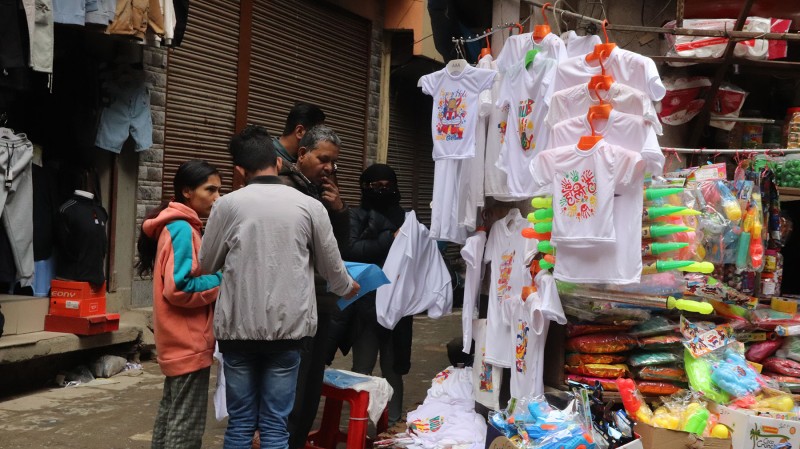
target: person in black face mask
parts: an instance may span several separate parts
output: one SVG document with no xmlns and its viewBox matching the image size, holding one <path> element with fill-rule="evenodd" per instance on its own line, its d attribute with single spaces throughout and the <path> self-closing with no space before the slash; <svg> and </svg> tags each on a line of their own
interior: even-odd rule
<svg viewBox="0 0 800 449">
<path fill-rule="evenodd" d="M 402 376 L 408 373 L 410 368 L 411 345 L 413 317 L 403 317 L 392 331 L 378 324 L 375 305 L 375 293 L 373 292 L 359 299 L 339 314 L 334 325 L 336 331 L 333 338 L 340 337 L 329 345 L 329 362 L 333 357 L 337 344 L 345 355 L 352 346 L 353 356 L 352 371 L 368 375 L 372 374 L 379 356 L 382 375 L 395 390 L 388 409 L 389 425 L 399 422 L 402 414 L 403 384 Z M 374 164 L 366 169 L 359 178 L 362 193 L 360 207 L 350 209 L 350 240 L 343 259 L 350 261 L 375 264 L 382 267 L 388 254 L 397 232 L 404 222 L 406 212 L 400 205 L 401 196 L 397 186 L 397 178 L 393 168 L 384 164 Z"/>
</svg>

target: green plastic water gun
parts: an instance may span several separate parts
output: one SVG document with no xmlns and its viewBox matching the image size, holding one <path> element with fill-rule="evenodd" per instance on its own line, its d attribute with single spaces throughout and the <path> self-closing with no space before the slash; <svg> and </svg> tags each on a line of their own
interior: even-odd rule
<svg viewBox="0 0 800 449">
<path fill-rule="evenodd" d="M 667 300 L 667 309 L 675 309 L 707 315 L 712 313 L 714 309 L 710 303 L 681 299 L 677 299 L 671 296 Z"/>
<path fill-rule="evenodd" d="M 695 262 L 690 265 L 677 268 L 681 271 L 689 272 L 693 272 L 705 274 L 711 274 L 714 270 L 714 265 L 710 262 Z"/>
<path fill-rule="evenodd" d="M 552 208 L 548 208 L 544 209 L 541 209 L 534 211 L 534 215 L 535 219 L 539 221 L 543 221 L 548 219 L 552 219 L 554 216 L 554 212 Z"/>
<path fill-rule="evenodd" d="M 644 196 L 645 200 L 649 201 L 681 193 L 684 191 L 684 188 L 650 188 L 644 190 Z"/>
<path fill-rule="evenodd" d="M 534 230 L 538 233 L 547 233 L 552 232 L 552 221 L 547 221 L 549 222 L 543 222 L 535 223 L 534 226 Z"/>
<path fill-rule="evenodd" d="M 551 244 L 549 240 L 544 240 L 546 241 L 540 241 L 537 248 L 539 252 L 547 254 L 552 254 L 556 250 L 555 249 Z"/>
<path fill-rule="evenodd" d="M 681 249 L 688 246 L 688 243 L 678 242 L 656 242 L 642 245 L 642 256 L 647 256 L 658 255 L 664 253 Z"/>
<path fill-rule="evenodd" d="M 658 225 L 642 226 L 642 238 L 655 238 L 683 232 L 690 232 L 694 231 L 694 228 L 686 226 L 665 224 L 667 225 Z"/>
<path fill-rule="evenodd" d="M 683 206 L 653 206 L 651 207 L 646 207 L 643 212 L 643 221 L 652 220 L 656 218 L 667 216 L 679 216 L 700 215 L 700 212 Z"/>
<path fill-rule="evenodd" d="M 548 208 L 552 208 L 552 197 L 536 197 L 531 200 L 532 207 L 539 209 Z"/>
<path fill-rule="evenodd" d="M 696 263 L 695 261 L 669 260 L 663 261 L 658 259 L 656 262 L 643 266 L 642 273 L 643 275 L 652 274 L 674 270 L 684 268 L 692 265 Z"/>
</svg>

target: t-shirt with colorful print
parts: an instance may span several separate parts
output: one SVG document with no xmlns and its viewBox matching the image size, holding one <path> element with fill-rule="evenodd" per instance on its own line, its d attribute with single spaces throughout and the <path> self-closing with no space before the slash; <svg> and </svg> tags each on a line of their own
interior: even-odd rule
<svg viewBox="0 0 800 449">
<path fill-rule="evenodd" d="M 465 63 L 461 71 L 452 73 L 446 68 L 419 78 L 418 85 L 424 93 L 434 98 L 431 120 L 431 127 L 434 146 L 433 160 L 454 159 L 466 159 L 475 157 L 475 138 L 480 108 L 479 97 L 481 92 L 491 87 L 496 72 L 492 70 L 475 68 Z"/>
<path fill-rule="evenodd" d="M 581 150 L 575 146 L 565 146 L 542 152 L 535 158 L 531 165 L 531 174 L 539 192 L 553 194 L 553 209 L 554 213 L 551 240 L 555 246 L 580 248 L 616 242 L 616 234 L 612 219 L 614 211 L 613 202 L 615 190 L 619 186 L 628 186 L 638 172 L 642 172 L 644 168 L 641 155 L 601 140 L 589 150 Z"/>
</svg>

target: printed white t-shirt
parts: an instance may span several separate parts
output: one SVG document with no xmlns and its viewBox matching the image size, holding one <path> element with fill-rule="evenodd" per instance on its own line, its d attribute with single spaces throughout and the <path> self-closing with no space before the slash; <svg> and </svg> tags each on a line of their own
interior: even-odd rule
<svg viewBox="0 0 800 449">
<path fill-rule="evenodd" d="M 517 199 L 524 199 L 533 196 L 535 189 L 527 168 L 538 149 L 546 147 L 547 134 L 544 127 L 544 119 L 547 113 L 547 100 L 552 91 L 552 82 L 557 64 L 556 60 L 537 56 L 529 68 L 525 67 L 524 62 L 520 62 L 510 67 L 505 73 L 499 97 L 496 102 L 497 108 L 509 107 L 506 133 L 497 166 L 507 174 L 509 194 Z"/>
<path fill-rule="evenodd" d="M 537 192 L 544 192 L 553 196 L 553 206 L 554 214 L 551 240 L 558 249 L 569 246 L 576 248 L 593 247 L 597 244 L 614 243 L 617 239 L 613 224 L 613 199 L 617 186 L 629 185 L 632 179 L 638 179 L 636 171 L 643 171 L 642 157 L 637 153 L 600 141 L 588 150 L 579 149 L 574 144 L 553 149 L 539 153 L 530 165 L 530 170 Z"/>
<path fill-rule="evenodd" d="M 559 250 L 556 262 L 557 279 L 572 282 L 622 284 L 639 283 L 642 268 L 641 255 L 641 233 L 643 198 L 642 191 L 644 176 L 640 174 L 632 179 L 628 187 L 618 187 L 614 201 L 613 223 L 616 234 L 622 236 L 611 248 L 588 248 L 580 249 L 564 248 Z M 606 142 L 634 151 L 640 150 L 649 170 L 653 170 L 654 158 L 660 157 L 663 165 L 663 160 L 654 131 L 642 118 L 612 111 L 608 121 L 604 126 L 601 121 L 595 121 L 596 127 Z M 582 135 L 586 135 L 591 131 L 585 116 L 573 118 L 558 124 L 553 131 L 550 144 L 558 146 L 575 144 Z"/>
<path fill-rule="evenodd" d="M 473 391 L 475 396 L 475 400 L 486 407 L 495 410 L 500 410 L 499 396 L 502 380 L 503 371 L 501 367 L 496 367 L 485 359 L 487 330 L 487 319 L 477 319 L 473 321 L 473 338 L 475 342 L 475 350 L 472 373 L 473 379 Z"/>
<path fill-rule="evenodd" d="M 485 196 L 494 198 L 499 201 L 511 201 L 515 200 L 509 193 L 506 173 L 497 167 L 506 132 L 509 107 L 498 108 L 493 106 L 499 97 L 500 88 L 502 83 L 502 74 L 498 73 L 492 86 L 491 90 L 485 91 L 482 95 L 483 99 L 487 99 L 491 102 L 491 106 L 488 119 L 484 167 L 484 192 Z M 496 67 L 495 63 L 491 64 Z"/>
<path fill-rule="evenodd" d="M 661 175 L 665 160 L 653 125 L 643 117 L 625 113 L 612 109 L 607 120 L 597 119 L 593 120 L 595 130 L 597 134 L 602 135 L 607 142 L 636 152 L 640 152 L 646 164 L 646 171 L 655 175 Z M 591 135 L 591 128 L 586 113 L 556 123 L 549 132 L 546 149 L 576 144 L 582 135 Z"/>
<path fill-rule="evenodd" d="M 571 30 L 562 34 L 562 39 L 565 43 L 568 57 L 572 57 L 582 55 L 584 56 L 594 51 L 594 46 L 602 43 L 600 37 L 592 34 L 589 35 L 579 36 L 575 31 Z"/>
<path fill-rule="evenodd" d="M 492 364 L 506 368 L 511 368 L 513 360 L 513 348 L 508 345 L 511 333 L 511 327 L 505 316 L 503 304 L 515 297 L 519 297 L 525 285 L 530 285 L 531 278 L 530 273 L 524 262 L 525 239 L 520 232 L 529 225 L 518 209 L 512 209 L 504 218 L 497 221 L 490 230 L 484 255 L 484 260 L 491 263 L 491 280 L 488 303 L 487 324 L 486 360 Z"/>
<path fill-rule="evenodd" d="M 543 57 L 553 59 L 560 61 L 568 58 L 567 49 L 562 39 L 558 36 L 552 33 L 545 36 L 539 43 L 535 43 L 531 32 L 522 34 L 509 36 L 505 41 L 501 50 L 496 59 L 498 70 L 504 72 L 517 63 L 523 61 L 528 51 L 535 49 L 539 50 L 537 57 Z"/>
<path fill-rule="evenodd" d="M 588 84 L 581 84 L 555 92 L 551 97 L 547 116 L 545 122 L 550 129 L 560 122 L 575 117 L 587 114 L 590 106 L 599 105 L 601 99 L 612 106 L 613 110 L 643 117 L 651 124 L 658 135 L 662 134 L 662 127 L 652 102 L 642 91 L 626 85 L 614 82 L 608 91 L 599 89 L 596 93 L 588 88 Z M 598 93 L 600 100 L 596 97 Z"/>
<path fill-rule="evenodd" d="M 479 113 L 479 94 L 490 87 L 497 72 L 491 70 L 475 68 L 467 64 L 460 73 L 452 74 L 446 68 L 421 77 L 418 84 L 424 93 L 434 97 L 431 121 L 432 136 L 434 144 L 433 153 L 434 160 L 471 158 L 475 156 L 475 130 Z"/>
<path fill-rule="evenodd" d="M 469 355 L 472 342 L 472 324 L 473 318 L 477 316 L 478 299 L 480 294 L 480 286 L 483 278 L 485 265 L 484 260 L 484 252 L 487 239 L 485 231 L 478 231 L 467 239 L 460 253 L 465 262 L 466 267 L 464 293 L 462 312 L 463 352 Z"/>
<path fill-rule="evenodd" d="M 650 58 L 615 46 L 603 63 L 607 74 L 612 76 L 616 82 L 622 83 L 635 88 L 647 94 L 652 101 L 660 101 L 667 91 L 661 81 L 656 65 Z M 588 83 L 592 76 L 600 75 L 602 71 L 598 61 L 587 62 L 584 54 L 560 61 L 554 82 L 554 90 L 557 91 L 580 84 Z"/>
<path fill-rule="evenodd" d="M 553 277 L 548 271 L 539 271 L 534 280 L 538 290 L 527 297 L 524 302 L 521 298 L 510 303 L 509 317 L 510 315 L 515 334 L 509 343 L 515 347 L 515 362 L 511 370 L 510 388 L 512 397 L 519 398 L 544 394 L 543 376 L 544 358 L 544 352 L 550 321 L 555 321 L 560 324 L 566 324 L 566 320 Z"/>
</svg>

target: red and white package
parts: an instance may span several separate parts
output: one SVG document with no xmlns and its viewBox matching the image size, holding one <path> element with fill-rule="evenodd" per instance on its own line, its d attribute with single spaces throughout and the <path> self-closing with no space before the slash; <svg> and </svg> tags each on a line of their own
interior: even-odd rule
<svg viewBox="0 0 800 449">
<path fill-rule="evenodd" d="M 738 117 L 742 107 L 748 94 L 742 89 L 729 83 L 722 83 L 716 95 L 714 104 L 712 105 L 710 126 L 723 129 L 729 131 L 735 126 L 735 122 L 714 120 L 714 118 L 721 117 Z"/>
<path fill-rule="evenodd" d="M 711 80 L 706 77 L 686 77 L 676 78 L 664 77 L 662 81 L 666 89 L 666 93 L 660 104 L 660 108 L 658 115 L 662 123 L 669 125 L 680 125 L 688 122 L 698 114 L 702 108 L 704 103 L 705 90 L 712 85 Z"/>
</svg>

